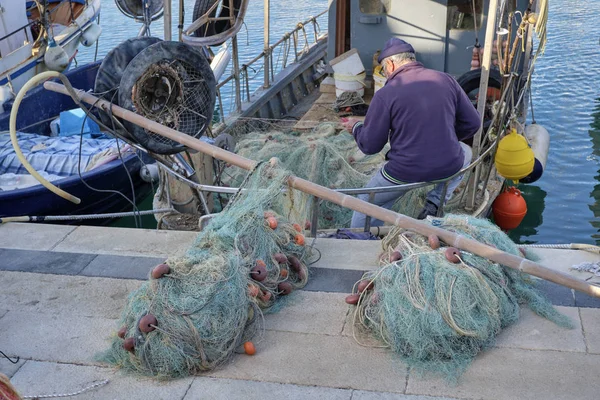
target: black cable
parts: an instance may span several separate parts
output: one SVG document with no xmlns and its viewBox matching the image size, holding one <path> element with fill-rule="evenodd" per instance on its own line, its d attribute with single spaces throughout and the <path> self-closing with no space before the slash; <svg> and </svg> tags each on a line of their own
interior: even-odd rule
<svg viewBox="0 0 600 400">
<path fill-rule="evenodd" d="M 115 136 L 117 148 L 122 165 L 125 170 L 129 180 L 132 193 L 133 207 L 132 213 L 138 212 L 139 226 L 134 213 L 134 220 L 136 224 L 136 228 L 141 227 L 142 223 L 141 215 L 139 215 L 139 210 L 137 204 L 134 183 L 133 185 L 133 180 L 129 171 L 125 164 L 120 148 L 119 144 L 119 140 L 117 136 Z M 112 116 L 112 108 L 114 97 L 117 92 L 115 91 L 111 100 L 109 109 L 110 111 L 112 128 L 114 133 L 115 130 L 114 119 Z M 95 101 L 94 105 L 97 103 Z"/>
<path fill-rule="evenodd" d="M 80 143 L 78 155 L 78 175 L 82 183 L 89 189 L 96 192 L 101 193 L 108 193 L 117 194 L 124 198 L 128 202 L 133 206 L 133 212 L 139 211 L 135 202 L 135 192 L 133 182 L 130 174 L 125 164 L 120 151 L 120 148 L 117 140 L 117 146 L 122 164 L 125 169 L 129 179 L 132 189 L 133 201 L 124 194 L 118 190 L 106 189 L 98 189 L 93 187 L 86 182 L 83 178 L 81 172 L 81 159 L 82 155 L 83 135 L 85 124 L 90 113 L 86 108 L 82 107 L 86 115 L 83 120 L 81 129 L 80 134 Z M 134 217 L 136 228 L 139 228 L 138 220 Z M 95 104 L 101 99 L 99 99 L 91 106 L 95 108 Z M 141 217 L 138 216 L 141 222 Z"/>
<path fill-rule="evenodd" d="M 17 356 L 15 360 L 12 359 L 4 353 L 5 352 L 0 351 L 0 354 L 4 357 L 10 362 L 13 364 L 17 364 L 19 362 L 20 358 L 20 357 Z"/>
</svg>

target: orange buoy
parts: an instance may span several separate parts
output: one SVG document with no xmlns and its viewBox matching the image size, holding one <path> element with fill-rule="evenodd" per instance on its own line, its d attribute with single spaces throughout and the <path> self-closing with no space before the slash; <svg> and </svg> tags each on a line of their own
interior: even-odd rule
<svg viewBox="0 0 600 400">
<path fill-rule="evenodd" d="M 510 187 L 497 197 L 492 206 L 492 209 L 495 223 L 502 229 L 506 231 L 517 228 L 527 213 L 527 205 L 519 190 L 514 187 Z"/>
</svg>

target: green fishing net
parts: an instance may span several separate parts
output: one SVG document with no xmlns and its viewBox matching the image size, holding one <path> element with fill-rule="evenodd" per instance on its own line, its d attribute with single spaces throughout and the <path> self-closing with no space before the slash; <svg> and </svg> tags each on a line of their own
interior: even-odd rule
<svg viewBox="0 0 600 400">
<path fill-rule="evenodd" d="M 306 196 L 286 186 L 289 173 L 275 166 L 276 160 L 262 164 L 242 182 L 242 187 L 222 213 L 217 214 L 200 234 L 184 256 L 170 259 L 152 271 L 150 279 L 129 296 L 119 324 L 121 330 L 112 339 L 110 349 L 99 355 L 98 359 L 130 371 L 162 378 L 180 377 L 214 369 L 242 349 L 243 344 L 251 339 L 260 331 L 262 314 L 277 307 L 282 297 L 305 285 L 308 279 L 307 261 L 312 257 L 305 241 L 302 228 L 306 215 Z"/>
<path fill-rule="evenodd" d="M 345 131 L 339 131 L 335 123 L 322 123 L 309 132 L 300 132 L 288 127 L 273 124 L 265 126 L 261 126 L 262 130 L 257 130 L 241 135 L 236 147 L 236 154 L 258 161 L 276 157 L 281 160 L 282 166 L 287 169 L 294 175 L 331 189 L 352 188 L 362 188 L 385 161 L 384 156 L 389 147 L 385 148 L 381 153 L 374 155 L 365 155 L 358 148 L 352 135 Z M 318 228 L 337 228 L 349 226 L 353 211 L 328 202 L 320 202 Z M 223 182 L 232 187 L 238 187 L 244 178 L 246 172 L 234 165 L 225 169 L 223 176 Z"/>
<path fill-rule="evenodd" d="M 378 270 L 366 273 L 362 280 L 373 281 L 371 289 L 363 289 L 354 316 L 355 328 L 360 332 L 369 332 L 392 349 L 416 372 L 434 372 L 454 381 L 462 374 L 479 352 L 493 345 L 499 331 L 519 320 L 520 305 L 527 305 L 537 314 L 565 327 L 572 327 L 569 319 L 554 309 L 552 305 L 534 286 L 529 276 L 513 269 L 499 265 L 479 256 L 461 251 L 458 258 L 451 261 L 446 255 L 447 247 L 431 248 L 428 238 L 399 228 L 395 228 L 383 241 L 382 265 Z M 514 255 L 521 255 L 516 245 L 501 231 L 487 220 L 461 215 L 450 214 L 442 218 L 431 218 L 432 224 L 479 241 Z"/>
<path fill-rule="evenodd" d="M 380 153 L 373 155 L 365 155 L 358 148 L 352 135 L 344 130 L 340 130 L 338 124 L 327 122 L 321 123 L 311 130 L 298 131 L 294 129 L 293 125 L 265 120 L 245 119 L 243 132 L 231 131 L 237 138 L 236 152 L 242 156 L 256 161 L 267 160 L 274 156 L 280 159 L 283 167 L 289 170 L 292 174 L 331 189 L 348 189 L 363 188 L 369 180 L 385 163 L 385 155 L 389 148 L 389 143 Z M 332 203 L 321 201 L 319 205 L 319 214 L 318 227 L 322 229 L 350 227 L 352 211 Z M 426 194 L 434 187 L 432 185 L 409 191 L 396 202 L 392 210 L 411 217 L 417 217 L 425 204 Z M 226 186 L 239 187 L 246 174 L 243 169 L 233 166 L 227 166 L 220 177 Z M 464 191 L 468 177 L 467 173 L 453 198 L 444 207 L 449 212 L 460 210 L 465 200 Z"/>
</svg>

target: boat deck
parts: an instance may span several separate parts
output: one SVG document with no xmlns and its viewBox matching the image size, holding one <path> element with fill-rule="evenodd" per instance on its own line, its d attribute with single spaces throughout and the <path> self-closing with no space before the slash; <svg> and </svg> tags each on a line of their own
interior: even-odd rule
<svg viewBox="0 0 600 400">
<path fill-rule="evenodd" d="M 15 366 L 0 356 L 0 372 L 7 374 L 22 396 L 76 392 L 99 380 L 109 379 L 108 384 L 80 395 L 76 399 L 256 399 L 275 398 L 298 399 L 313 398 L 354 400 L 525 399 L 597 399 L 600 388 L 600 300 L 545 282 L 540 285 L 557 307 L 575 322 L 576 328 L 571 330 L 560 328 L 524 309 L 520 322 L 502 332 L 493 348 L 480 354 L 457 385 L 449 385 L 439 379 L 418 376 L 409 370 L 389 350 L 361 346 L 353 338 L 351 319 L 353 308 L 345 304 L 344 298 L 364 270 L 375 268 L 380 242 L 318 239 L 316 244 L 323 256 L 312 270 L 312 277 L 306 288 L 293 294 L 293 301 L 279 312 L 265 317 L 265 330 L 256 342 L 257 355 L 236 355 L 230 363 L 208 374 L 165 382 L 123 374 L 93 360 L 94 355 L 108 346 L 108 338 L 115 333 L 119 316 L 128 296 L 148 275 L 150 268 L 172 255 L 183 254 L 197 234 L 192 232 L 140 230 L 123 228 L 19 224 L 0 225 L 0 351 L 21 359 Z M 576 263 L 600 261 L 600 256 L 581 251 L 535 250 L 542 258 L 542 264 L 599 283 L 600 278 L 568 269 Z"/>
<path fill-rule="evenodd" d="M 339 123 L 341 116 L 350 113 L 339 112 L 341 113 L 335 112 L 333 106 L 336 100 L 336 93 L 320 93 L 320 96 L 313 102 L 310 108 L 302 117 L 294 127 L 294 129 L 303 130 L 313 129 L 322 122 L 335 122 Z M 372 94 L 366 93 L 362 100 L 368 105 L 372 98 Z M 353 116 L 353 118 L 364 120 L 365 116 Z"/>
</svg>

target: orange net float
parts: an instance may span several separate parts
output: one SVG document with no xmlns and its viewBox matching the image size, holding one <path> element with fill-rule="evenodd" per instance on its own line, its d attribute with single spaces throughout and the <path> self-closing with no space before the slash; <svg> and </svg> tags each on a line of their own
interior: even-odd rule
<svg viewBox="0 0 600 400">
<path fill-rule="evenodd" d="M 520 191 L 514 187 L 509 187 L 497 197 L 492 206 L 492 210 L 494 218 L 494 222 L 502 229 L 506 231 L 514 229 L 518 227 L 527 213 L 527 205 L 525 200 L 522 196 Z"/>
</svg>

